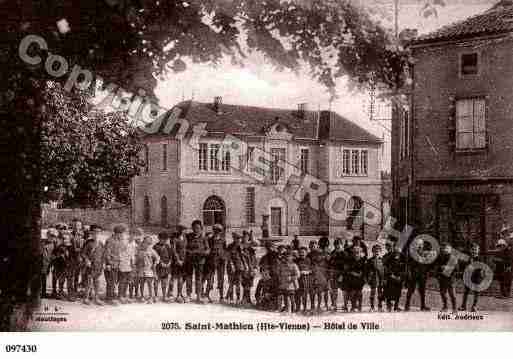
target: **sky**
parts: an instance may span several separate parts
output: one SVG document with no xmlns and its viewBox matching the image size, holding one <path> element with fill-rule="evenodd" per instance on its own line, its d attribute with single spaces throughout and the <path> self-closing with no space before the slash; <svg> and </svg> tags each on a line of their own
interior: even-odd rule
<svg viewBox="0 0 513 359">
<path fill-rule="evenodd" d="M 186 71 L 168 76 L 165 80 L 159 80 L 155 91 L 161 106 L 170 108 L 180 101 L 191 99 L 202 102 L 211 102 L 215 96 L 222 96 L 224 103 L 232 104 L 295 109 L 299 103 L 307 103 L 310 110 L 325 110 L 330 108 L 330 96 L 324 87 L 313 80 L 302 70 L 298 75 L 288 71 L 278 71 L 259 54 L 254 52 L 249 58 L 244 68 L 236 67 L 225 61 L 215 68 L 207 65 L 189 65 Z M 418 29 L 420 34 L 430 32 L 440 27 L 482 12 L 491 7 L 497 1 L 489 0 L 446 0 L 446 6 L 438 9 L 438 17 L 423 18 L 420 13 L 423 1 L 418 0 L 399 0 L 400 5 L 399 20 L 399 29 L 408 28 Z M 385 140 L 382 165 L 383 170 L 390 170 L 390 121 L 369 121 L 369 94 L 348 89 L 346 80 L 342 78 L 337 83 L 336 87 L 338 98 L 331 103 L 331 109 Z M 384 5 L 388 12 L 393 13 L 393 0 L 376 0 Z M 386 106 L 377 105 L 379 113 L 383 107 L 386 114 Z M 388 20 L 383 19 L 384 25 L 392 26 Z"/>
</svg>

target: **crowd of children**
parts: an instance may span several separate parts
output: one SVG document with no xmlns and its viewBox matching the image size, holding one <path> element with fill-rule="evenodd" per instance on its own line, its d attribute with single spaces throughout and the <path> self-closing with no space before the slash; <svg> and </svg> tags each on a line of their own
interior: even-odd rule
<svg viewBox="0 0 513 359">
<path fill-rule="evenodd" d="M 429 265 L 420 264 L 398 249 L 389 241 L 383 250 L 380 244 L 374 244 L 369 252 L 366 244 L 358 237 L 345 242 L 338 238 L 333 241 L 333 250 L 327 237 L 308 242 L 308 248 L 301 245 L 297 237 L 288 245 L 277 245 L 271 241 L 265 241 L 265 254 L 258 260 L 256 254 L 257 243 L 249 232 L 233 233 L 229 245 L 222 225 L 215 225 L 211 233 L 205 234 L 201 221 L 197 220 L 192 223 L 190 232 L 182 225 L 172 235 L 166 232 L 158 233 L 158 242 L 138 229 L 130 231 L 123 225 L 114 226 L 113 234 L 103 243 L 99 238 L 102 228 L 94 224 L 85 232 L 80 221 L 74 220 L 70 230 L 62 226 L 49 229 L 42 249 L 42 296 L 47 298 L 47 277 L 51 274 L 51 297 L 73 301 L 80 299 L 86 304 L 126 304 L 134 301 L 152 303 L 159 301 L 170 302 L 213 302 L 215 298 L 224 303 L 275 311 L 313 313 L 325 310 L 362 311 L 364 285 L 370 286 L 368 302 L 371 311 L 400 311 L 399 303 L 403 288 L 408 289 L 404 311 L 410 310 L 410 300 L 416 288 L 420 293 L 421 310 L 429 310 L 425 301 L 426 280 L 431 273 L 437 278 L 444 311 L 448 309 L 447 294 L 453 311 L 457 311 L 453 285 L 455 271 L 447 271 L 451 258 L 451 246 L 443 243 L 441 254 Z M 473 294 L 472 312 L 477 310 L 478 293 L 466 287 L 460 310 L 466 310 L 468 295 Z M 421 242 L 416 255 L 429 255 L 431 249 Z M 473 245 L 470 262 L 479 260 L 479 246 Z M 217 295 L 212 295 L 216 283 Z M 254 293 L 252 289 L 258 279 Z M 477 270 L 473 275 L 480 277 Z"/>
</svg>

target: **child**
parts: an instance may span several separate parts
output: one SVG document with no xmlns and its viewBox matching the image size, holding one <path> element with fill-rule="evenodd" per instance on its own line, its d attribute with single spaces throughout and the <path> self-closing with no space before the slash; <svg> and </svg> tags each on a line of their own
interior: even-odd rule
<svg viewBox="0 0 513 359">
<path fill-rule="evenodd" d="M 363 249 L 359 246 L 352 246 L 353 255 L 353 259 L 350 264 L 348 268 L 347 277 L 347 287 L 348 291 L 349 299 L 351 303 L 351 311 L 353 312 L 357 310 L 361 312 L 362 308 L 362 290 L 365 283 L 365 277 L 366 261 L 364 255 Z"/>
<path fill-rule="evenodd" d="M 170 296 L 173 292 L 173 282 L 176 277 L 177 288 L 176 303 L 184 303 L 185 299 L 183 295 L 183 285 L 185 278 L 185 271 L 184 264 L 186 260 L 186 247 L 187 245 L 185 237 L 185 226 L 178 226 L 178 231 L 173 237 L 172 242 L 172 252 L 174 256 L 173 263 L 173 270 L 172 277 L 170 283 Z"/>
<path fill-rule="evenodd" d="M 99 242 L 98 237 L 102 229 L 96 225 L 91 225 L 91 229 L 89 233 L 89 238 L 84 247 L 81 254 L 84 264 L 85 293 L 84 298 L 84 304 L 90 304 L 89 297 L 93 296 L 93 303 L 97 305 L 101 305 L 105 304 L 99 299 L 99 279 L 103 271 L 104 253 L 104 246 Z"/>
<path fill-rule="evenodd" d="M 252 306 L 250 293 L 253 286 L 254 280 L 258 266 L 257 261 L 255 249 L 252 247 L 247 247 L 244 251 L 244 259 L 246 263 L 244 272 L 242 274 L 242 284 L 243 290 L 242 301 L 242 305 L 248 307 Z"/>
<path fill-rule="evenodd" d="M 158 234 L 158 242 L 152 247 L 158 255 L 160 259 L 159 263 L 156 267 L 156 276 L 154 282 L 154 287 L 155 299 L 158 298 L 158 291 L 159 283 L 161 288 L 162 294 L 162 300 L 164 303 L 167 299 L 167 291 L 169 284 L 169 278 L 172 262 L 172 251 L 170 246 L 168 242 L 169 237 L 167 233 L 163 232 Z"/>
<path fill-rule="evenodd" d="M 384 269 L 383 260 L 380 256 L 381 246 L 378 244 L 376 244 L 371 247 L 372 255 L 367 261 L 367 281 L 370 287 L 370 311 L 375 311 L 375 304 L 376 292 L 378 297 L 378 311 L 382 312 L 383 308 L 384 294 L 383 290 L 384 274 Z"/>
<path fill-rule="evenodd" d="M 56 231 L 52 228 L 47 231 L 46 238 L 43 245 L 41 249 L 42 253 L 41 252 L 42 257 L 41 276 L 41 298 L 48 298 L 47 293 L 47 278 L 50 272 L 53 258 L 53 252 L 55 248 L 55 243 Z"/>
<path fill-rule="evenodd" d="M 291 250 L 284 254 L 284 260 L 281 261 L 278 268 L 279 276 L 279 288 L 284 305 L 281 311 L 284 312 L 295 312 L 295 301 L 294 299 L 295 293 L 298 288 L 298 281 L 300 274 L 298 266 L 294 262 L 294 258 Z"/>
<path fill-rule="evenodd" d="M 145 236 L 143 241 L 138 251 L 136 256 L 136 260 L 137 274 L 140 282 L 141 292 L 141 302 L 145 301 L 144 300 L 144 288 L 146 283 L 148 289 L 149 295 L 147 302 L 149 304 L 156 302 L 156 298 L 153 297 L 153 282 L 155 275 L 155 270 L 156 266 L 159 262 L 159 258 L 157 253 L 155 251 L 151 246 L 152 240 L 150 236 Z"/>
<path fill-rule="evenodd" d="M 139 285 L 136 266 L 134 265 L 130 273 L 129 278 L 129 303 L 136 299 L 139 295 Z M 134 259 L 136 254 L 144 236 L 144 233 L 141 228 L 136 228 L 131 230 L 128 245 L 130 249 L 134 254 Z"/>
<path fill-rule="evenodd" d="M 296 311 L 300 311 L 302 306 L 304 313 L 307 313 L 307 305 L 308 297 L 311 293 L 312 281 L 312 265 L 310 260 L 307 256 L 307 247 L 299 247 L 299 255 L 296 260 L 296 264 L 300 272 L 298 283 L 298 289 L 296 293 Z M 313 307 L 310 308 L 313 310 Z"/>
<path fill-rule="evenodd" d="M 323 252 L 318 249 L 317 242 L 311 240 L 310 245 L 310 250 L 309 257 L 311 261 L 312 265 L 312 286 L 310 295 L 311 305 L 311 310 L 314 310 L 315 307 L 318 313 L 321 311 L 322 294 L 326 292 L 328 287 L 327 270 L 327 258 Z"/>
<path fill-rule="evenodd" d="M 453 280 L 454 270 L 457 263 L 455 263 L 454 267 L 450 268 L 449 264 L 451 260 L 452 247 L 449 243 L 445 243 L 442 247 L 442 250 L 435 263 L 435 271 L 439 284 L 439 290 L 443 305 L 442 311 L 444 312 L 448 310 L 447 301 L 447 293 L 449 295 L 451 302 L 453 312 L 456 312 L 456 302 L 453 285 Z"/>
<path fill-rule="evenodd" d="M 194 220 L 191 225 L 193 232 L 187 236 L 187 260 L 186 264 L 187 282 L 187 295 L 189 301 L 192 294 L 192 281 L 194 276 L 196 301 L 199 304 L 203 303 L 202 299 L 203 291 L 203 276 L 206 259 L 210 252 L 209 244 L 203 230 L 203 223 L 199 220 Z"/>
<path fill-rule="evenodd" d="M 212 303 L 212 299 L 210 294 L 214 286 L 214 279 L 217 279 L 217 286 L 219 293 L 219 297 L 221 302 L 223 301 L 224 291 L 224 281 L 226 269 L 226 252 L 227 246 L 223 226 L 219 224 L 215 224 L 213 228 L 213 234 L 209 236 L 209 244 L 211 251 L 207 259 L 206 266 L 205 265 L 206 273 L 205 277 L 207 284 L 206 293 L 206 297 L 209 302 Z"/>
<path fill-rule="evenodd" d="M 465 286 L 462 303 L 459 309 L 461 311 L 466 311 L 467 307 L 467 300 L 470 293 L 474 295 L 472 307 L 471 308 L 471 312 L 476 312 L 479 296 L 479 291 L 475 290 L 470 287 L 473 285 L 478 285 L 482 282 L 484 278 L 484 274 L 482 268 L 477 268 L 473 270 L 473 271 L 467 281 L 464 275 L 464 284 Z M 472 243 L 470 253 L 470 257 L 467 262 L 467 267 L 479 262 L 484 262 L 484 260 L 480 255 L 480 246 L 476 243 Z"/>
<path fill-rule="evenodd" d="M 123 304 L 129 303 L 130 301 L 127 297 L 127 293 L 131 275 L 135 266 L 135 248 L 133 244 L 130 244 L 129 235 L 126 231 L 121 234 L 119 248 L 119 254 L 120 258 L 119 267 L 119 289 L 118 293 L 120 302 Z"/>
<path fill-rule="evenodd" d="M 245 262 L 243 256 L 243 250 L 241 240 L 241 236 L 236 233 L 232 233 L 233 242 L 229 245 L 227 249 L 228 254 L 228 266 L 227 266 L 229 281 L 229 287 L 226 296 L 226 300 L 232 303 L 234 302 L 233 294 L 235 289 L 236 300 L 235 304 L 240 302 L 242 274 L 245 269 Z"/>
<path fill-rule="evenodd" d="M 65 275 L 65 269 L 64 248 L 62 244 L 63 239 L 61 234 L 57 230 L 56 234 L 55 243 L 51 258 L 52 278 L 52 292 L 51 297 L 55 299 L 61 299 L 62 293 L 62 287 L 60 289 L 61 277 Z"/>
<path fill-rule="evenodd" d="M 405 261 L 400 251 L 400 248 L 395 247 L 392 253 L 388 254 L 384 262 L 384 276 L 385 280 L 384 293 L 388 311 L 392 311 L 392 302 L 394 305 L 394 311 L 400 311 L 399 302 L 401 295 L 405 273 Z"/>
<path fill-rule="evenodd" d="M 344 268 L 346 261 L 346 252 L 343 250 L 342 241 L 339 237 L 334 242 L 334 249 L 329 258 L 330 282 L 331 294 L 332 310 L 337 311 L 338 294 L 338 290 L 343 288 L 343 278 Z"/>
<path fill-rule="evenodd" d="M 70 231 L 66 231 L 63 236 L 63 243 L 65 263 L 65 276 L 61 277 L 63 287 L 65 279 L 67 287 L 67 300 L 71 302 L 76 301 L 75 294 L 75 290 L 74 286 L 75 276 L 78 266 L 78 260 L 79 252 L 78 254 L 75 247 L 73 244 Z"/>
<path fill-rule="evenodd" d="M 261 271 L 261 277 L 259 281 L 256 288 L 255 295 L 256 305 L 258 309 L 269 311 L 275 309 L 275 297 L 273 291 L 274 286 L 270 275 L 269 271 L 265 269 Z"/>
</svg>

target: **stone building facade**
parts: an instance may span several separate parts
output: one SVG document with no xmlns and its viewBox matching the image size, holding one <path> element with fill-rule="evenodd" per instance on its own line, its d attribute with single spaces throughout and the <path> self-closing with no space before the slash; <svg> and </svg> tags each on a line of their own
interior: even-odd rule
<svg viewBox="0 0 513 359">
<path fill-rule="evenodd" d="M 431 232 L 441 240 L 446 240 L 463 249 L 467 248 L 470 242 L 478 242 L 485 250 L 493 249 L 502 226 L 513 223 L 513 135 L 513 58 L 511 50 L 513 43 L 513 2 L 503 1 L 486 12 L 416 39 L 410 45 L 414 60 L 412 69 L 413 83 L 408 98 L 408 105 L 403 108 L 396 108 L 394 113 L 392 149 L 393 201 L 393 214 L 403 226 L 407 223 Z"/>
<path fill-rule="evenodd" d="M 374 239 L 381 223 L 363 225 L 366 212 L 381 211 L 381 140 L 338 114 L 326 111 L 308 111 L 303 104 L 296 111 L 223 104 L 221 98 L 216 98 L 212 103 L 182 102 L 170 111 L 171 115 L 164 119 L 155 134 L 144 134 L 145 151 L 142 155 L 147 165 L 145 172 L 132 180 L 133 220 L 136 224 L 169 227 L 181 224 L 189 226 L 194 219 L 201 219 L 207 227 L 217 223 L 225 225 L 228 231 L 252 230 L 258 236 L 262 235 L 262 224 L 266 222 L 271 236 L 309 235 L 325 233 L 335 235 L 348 230 Z M 323 208 L 327 194 L 333 191 L 344 191 L 351 199 L 346 201 L 334 201 L 335 210 L 348 215 L 335 221 L 322 210 L 314 209 L 309 194 L 296 193 L 307 176 L 326 184 L 327 191 L 320 199 L 320 208 Z M 244 149 L 235 151 L 226 146 L 226 136 L 234 136 L 244 144 Z M 201 124 L 205 126 L 201 136 L 195 136 L 193 129 Z M 177 136 L 182 127 L 182 136 Z"/>
</svg>

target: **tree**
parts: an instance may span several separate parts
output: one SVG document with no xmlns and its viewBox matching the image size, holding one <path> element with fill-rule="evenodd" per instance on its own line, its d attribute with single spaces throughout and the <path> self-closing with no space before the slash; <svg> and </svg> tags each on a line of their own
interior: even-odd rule
<svg viewBox="0 0 513 359">
<path fill-rule="evenodd" d="M 48 81 L 44 92 L 45 108 L 43 113 L 41 161 L 42 174 L 41 185 L 45 189 L 44 194 L 60 192 L 65 206 L 97 207 L 113 200 L 128 204 L 127 189 L 131 178 L 138 173 L 141 163 L 139 154 L 142 149 L 135 128 L 131 126 L 123 112 L 108 113 L 92 108 L 85 95 L 67 93 L 59 83 Z"/>
<path fill-rule="evenodd" d="M 62 56 L 70 63 L 94 70 L 95 74 L 126 88 L 145 88 L 149 94 L 156 83 L 153 74 L 184 70 L 184 56 L 196 62 L 215 64 L 224 56 L 229 56 L 234 63 L 242 64 L 249 51 L 260 51 L 278 67 L 297 69 L 300 65 L 309 66 L 312 76 L 335 93 L 335 78 L 347 75 L 356 85 L 363 86 L 372 80 L 387 87 L 399 87 L 403 81 L 402 70 L 408 58 L 394 46 L 390 33 L 373 22 L 366 12 L 349 0 L 158 0 L 22 1 L 4 0 L 0 9 L 1 22 L 0 125 L 0 141 L 8 151 L 1 156 L 0 165 L 6 175 L 1 180 L 0 204 L 6 213 L 1 220 L 3 237 L 1 247 L 10 271 L 16 273 L 19 282 L 5 284 L 0 290 L 3 299 L 24 300 L 28 285 L 33 283 L 32 293 L 37 293 L 37 263 L 34 259 L 39 257 L 41 189 L 45 176 L 39 159 L 45 148 L 42 144 L 47 104 L 45 94 L 48 75 L 44 65 L 50 54 Z M 23 38 L 31 34 L 44 38 L 49 49 L 32 46 L 29 50 L 32 57 L 38 55 L 43 59 L 39 65 L 29 65 L 19 58 L 19 47 Z M 67 76 L 58 78 L 64 82 Z"/>
</svg>

